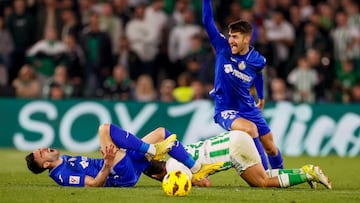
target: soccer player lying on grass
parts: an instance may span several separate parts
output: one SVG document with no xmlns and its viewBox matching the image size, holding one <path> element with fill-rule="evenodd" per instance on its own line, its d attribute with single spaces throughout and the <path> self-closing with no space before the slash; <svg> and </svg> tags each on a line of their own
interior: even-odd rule
<svg viewBox="0 0 360 203">
<path fill-rule="evenodd" d="M 187 151 L 194 159 L 203 164 L 209 164 L 219 162 L 224 162 L 224 165 L 214 173 L 226 170 L 233 167 L 242 179 L 243 178 L 251 187 L 274 187 L 283 188 L 307 182 L 312 186 L 316 183 L 320 183 L 330 190 L 332 186 L 329 180 L 318 166 L 306 165 L 299 169 L 276 169 L 265 171 L 262 165 L 261 160 L 254 143 L 250 136 L 244 132 L 235 130 L 235 131 L 226 132 L 214 137 L 192 144 L 190 144 L 185 147 Z M 192 180 L 193 185 L 200 186 L 211 186 L 210 180 L 206 178 L 200 179 L 196 177 L 194 178 L 188 168 L 179 162 L 172 158 L 171 158 L 166 162 L 152 162 L 153 166 L 144 172 L 147 175 L 153 178 L 161 181 L 167 172 L 170 172 L 176 170 L 181 170 L 187 173 Z"/>
<path fill-rule="evenodd" d="M 163 128 L 158 128 L 144 137 L 142 140 L 128 132 L 112 124 L 104 124 L 99 127 L 99 135 L 101 151 L 104 159 L 97 159 L 80 156 L 61 155 L 57 149 L 43 148 L 36 150 L 25 157 L 29 170 L 36 174 L 40 173 L 48 169 L 50 177 L 58 184 L 64 186 L 122 187 L 133 187 L 138 181 L 143 171 L 147 169 L 151 164 L 150 160 L 161 160 L 167 153 L 188 167 L 193 174 L 192 175 L 198 179 L 202 179 L 222 166 L 223 162 L 203 165 L 193 160 L 185 150 L 183 146 L 176 140 L 176 135 Z"/>
</svg>

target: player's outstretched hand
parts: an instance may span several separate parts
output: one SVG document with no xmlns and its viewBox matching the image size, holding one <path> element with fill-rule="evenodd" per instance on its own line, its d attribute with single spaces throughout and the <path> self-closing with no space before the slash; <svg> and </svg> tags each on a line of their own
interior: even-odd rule
<svg viewBox="0 0 360 203">
<path fill-rule="evenodd" d="M 199 180 L 192 179 L 192 183 L 194 186 L 203 187 L 211 187 L 211 182 L 207 177 Z"/>
</svg>

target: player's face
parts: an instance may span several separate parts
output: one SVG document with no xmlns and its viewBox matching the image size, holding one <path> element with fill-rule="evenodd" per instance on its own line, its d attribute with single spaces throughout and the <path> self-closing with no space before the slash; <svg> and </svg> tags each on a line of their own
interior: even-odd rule
<svg viewBox="0 0 360 203">
<path fill-rule="evenodd" d="M 239 32 L 229 32 L 229 37 L 228 42 L 230 46 L 232 54 L 245 54 L 244 51 L 246 51 L 249 45 L 249 36 L 241 33 Z"/>
<path fill-rule="evenodd" d="M 39 149 L 33 152 L 35 161 L 41 166 L 42 166 L 47 162 L 51 162 L 55 161 L 59 158 L 59 154 L 60 154 L 58 150 L 49 148 L 48 147 L 44 147 Z"/>
</svg>

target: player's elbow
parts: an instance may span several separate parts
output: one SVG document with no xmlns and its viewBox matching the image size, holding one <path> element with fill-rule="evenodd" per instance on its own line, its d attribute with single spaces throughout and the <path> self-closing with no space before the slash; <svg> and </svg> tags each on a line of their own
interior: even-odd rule
<svg viewBox="0 0 360 203">
<path fill-rule="evenodd" d="M 85 187 L 103 187 L 104 185 L 104 183 L 96 180 L 96 178 L 86 177 L 85 180 Z"/>
<path fill-rule="evenodd" d="M 95 187 L 95 184 L 91 182 L 89 182 L 85 184 L 85 187 Z"/>
</svg>

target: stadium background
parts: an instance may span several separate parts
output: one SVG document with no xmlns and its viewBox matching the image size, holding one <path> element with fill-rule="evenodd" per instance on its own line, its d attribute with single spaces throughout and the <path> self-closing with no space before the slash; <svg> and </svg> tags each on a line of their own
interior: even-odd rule
<svg viewBox="0 0 360 203">
<path fill-rule="evenodd" d="M 158 126 L 165 126 L 177 134 L 185 144 L 214 135 L 222 131 L 212 120 L 212 103 L 207 93 L 212 87 L 214 56 L 201 24 L 201 1 L 143 0 L 83 0 L 79 1 L 59 0 L 1 0 L 0 5 L 0 121 L 1 133 L 0 147 L 14 147 L 21 150 L 30 150 L 46 145 L 84 152 L 97 150 L 96 129 L 101 122 L 112 122 L 141 136 Z M 268 58 L 266 76 L 266 103 L 264 115 L 274 132 L 275 140 L 285 155 L 295 156 L 305 154 L 312 156 L 334 154 L 342 156 L 358 156 L 360 149 L 360 76 L 360 16 L 358 2 L 353 0 L 340 1 L 332 0 L 322 1 L 300 0 L 247 1 L 213 0 L 213 6 L 219 28 L 226 35 L 226 25 L 233 20 L 244 18 L 252 22 L 254 28 L 253 45 Z M 305 67 L 305 76 L 295 81 L 289 77 L 291 71 Z M 142 26 L 129 26 L 135 22 Z M 150 43 L 147 35 L 152 36 Z M 298 63 L 300 57 L 303 61 Z"/>
</svg>

